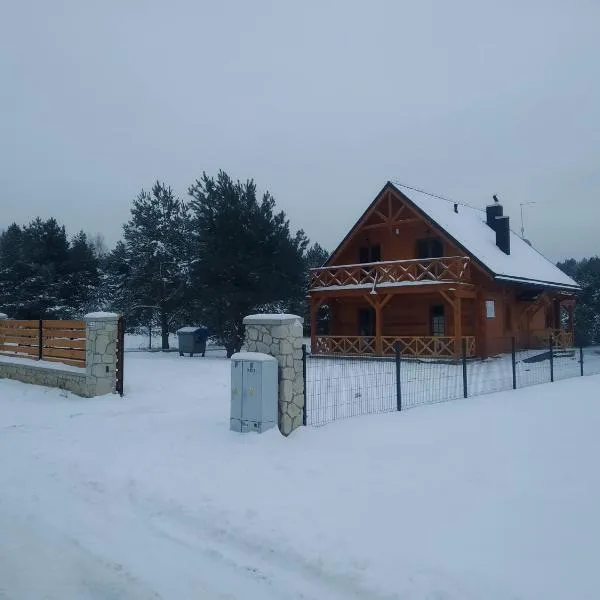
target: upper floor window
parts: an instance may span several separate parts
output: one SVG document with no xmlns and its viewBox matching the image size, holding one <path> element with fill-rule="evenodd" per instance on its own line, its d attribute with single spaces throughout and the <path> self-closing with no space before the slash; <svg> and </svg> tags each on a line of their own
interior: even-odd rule
<svg viewBox="0 0 600 600">
<path fill-rule="evenodd" d="M 359 263 L 363 264 L 366 263 L 378 262 L 381 261 L 381 249 L 380 245 L 372 245 L 360 247 L 359 252 Z"/>
<path fill-rule="evenodd" d="M 417 240 L 417 258 L 422 259 L 444 257 L 443 241 L 438 238 L 425 238 Z"/>
</svg>

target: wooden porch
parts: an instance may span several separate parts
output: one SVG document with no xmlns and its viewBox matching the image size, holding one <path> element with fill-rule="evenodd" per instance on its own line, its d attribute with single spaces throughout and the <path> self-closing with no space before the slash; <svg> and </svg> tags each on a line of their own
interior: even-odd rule
<svg viewBox="0 0 600 600">
<path fill-rule="evenodd" d="M 331 355 L 389 356 L 394 354 L 397 343 L 402 355 L 416 357 L 458 357 L 462 355 L 464 343 L 467 356 L 476 356 L 476 326 L 474 319 L 476 293 L 471 282 L 469 259 L 464 257 L 445 257 L 421 260 L 406 260 L 328 267 L 313 270 L 309 294 L 313 353 Z M 333 306 L 334 318 L 331 335 L 317 335 L 316 326 L 318 309 L 324 304 Z M 441 313 L 434 328 L 431 306 Z M 360 313 L 373 315 L 365 323 L 361 322 Z"/>
</svg>

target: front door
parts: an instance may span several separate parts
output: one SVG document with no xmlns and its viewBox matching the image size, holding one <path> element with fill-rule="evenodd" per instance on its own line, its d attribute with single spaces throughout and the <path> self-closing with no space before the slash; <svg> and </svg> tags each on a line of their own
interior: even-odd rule
<svg viewBox="0 0 600 600">
<path fill-rule="evenodd" d="M 445 336 L 445 322 L 444 305 L 433 305 L 430 310 L 430 327 L 431 335 L 435 337 L 441 337 Z"/>
<path fill-rule="evenodd" d="M 374 308 L 370 307 L 368 308 L 360 308 L 358 312 L 358 335 L 360 336 L 373 337 L 375 334 L 375 313 Z"/>
</svg>

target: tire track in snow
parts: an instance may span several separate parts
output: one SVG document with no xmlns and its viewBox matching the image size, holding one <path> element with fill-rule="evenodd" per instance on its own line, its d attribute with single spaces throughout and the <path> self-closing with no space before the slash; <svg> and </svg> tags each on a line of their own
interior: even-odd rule
<svg viewBox="0 0 600 600">
<path fill-rule="evenodd" d="M 185 508 L 153 498 L 146 500 L 140 498 L 133 483 L 130 488 L 130 502 L 143 512 L 150 526 L 159 534 L 188 548 L 201 552 L 213 560 L 226 564 L 234 569 L 244 571 L 253 578 L 267 582 L 270 586 L 281 588 L 282 598 L 291 598 L 341 600 L 400 600 L 408 597 L 395 594 L 383 594 L 364 585 L 359 574 L 354 572 L 336 573 L 329 571 L 319 560 L 312 561 L 290 548 L 273 548 L 266 543 L 230 528 L 215 526 L 214 515 L 191 515 Z M 290 588 L 291 579 L 295 582 L 295 589 Z"/>
</svg>

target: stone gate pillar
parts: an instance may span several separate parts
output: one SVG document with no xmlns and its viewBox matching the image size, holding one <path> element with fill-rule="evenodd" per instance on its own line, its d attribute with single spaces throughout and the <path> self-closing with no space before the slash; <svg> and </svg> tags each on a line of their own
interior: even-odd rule
<svg viewBox="0 0 600 600">
<path fill-rule="evenodd" d="M 304 400 L 304 386 L 302 356 L 303 330 L 303 319 L 299 316 L 287 314 L 257 314 L 244 317 L 245 333 L 244 350 L 250 352 L 258 352 L 270 355 L 277 359 L 279 364 L 279 428 L 282 434 L 286 436 L 303 423 Z"/>
<path fill-rule="evenodd" d="M 86 325 L 86 380 L 89 396 L 98 396 L 115 392 L 116 384 L 117 352 L 117 329 L 119 316 L 114 313 L 99 313 L 88 313 L 84 318 Z"/>
</svg>

